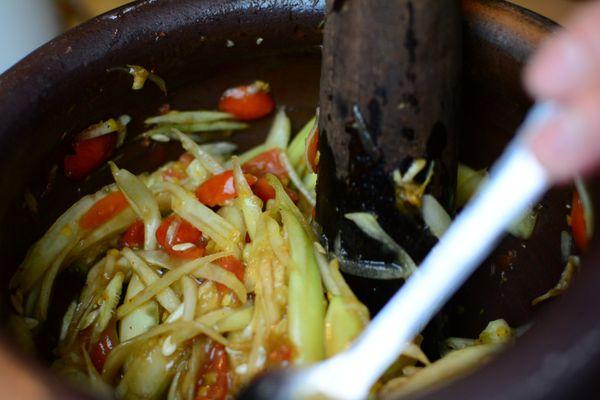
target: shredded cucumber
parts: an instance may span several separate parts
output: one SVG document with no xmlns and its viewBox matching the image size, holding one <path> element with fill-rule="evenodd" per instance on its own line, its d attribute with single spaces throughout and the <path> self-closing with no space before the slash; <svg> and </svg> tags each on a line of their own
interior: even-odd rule
<svg viewBox="0 0 600 400">
<path fill-rule="evenodd" d="M 267 149 L 273 148 L 277 148 L 286 149 L 288 145 L 290 139 L 291 133 L 291 122 L 285 112 L 285 108 L 281 108 L 276 114 L 272 125 L 266 140 L 265 141 L 265 145 Z"/>
<path fill-rule="evenodd" d="M 364 325 L 361 319 L 348 301 L 342 296 L 333 296 L 330 300 L 329 305 L 325 319 L 325 350 L 327 358 L 333 356 L 347 349 L 355 338 L 362 332 Z"/>
<path fill-rule="evenodd" d="M 291 256 L 291 267 L 289 281 L 288 306 L 289 336 L 298 354 L 295 362 L 300 365 L 316 362 L 322 359 L 325 355 L 324 332 L 324 321 L 325 315 L 323 290 L 317 264 L 312 247 L 312 243 L 301 224 L 293 213 L 282 209 L 281 214 L 288 237 Z"/>
</svg>

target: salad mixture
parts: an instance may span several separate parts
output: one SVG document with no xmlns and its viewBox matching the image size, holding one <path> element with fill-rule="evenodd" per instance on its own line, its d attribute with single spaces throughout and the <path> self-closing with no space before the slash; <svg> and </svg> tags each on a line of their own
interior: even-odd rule
<svg viewBox="0 0 600 400">
<path fill-rule="evenodd" d="M 109 160 L 126 136 L 128 115 L 95 124 L 77 136 L 63 164 L 65 174 L 73 180 L 81 180 L 108 161 L 115 183 L 82 198 L 69 208 L 30 249 L 11 282 L 14 313 L 9 323 L 23 341 L 31 344 L 49 314 L 53 291 L 60 290 L 61 271 L 67 268 L 82 271 L 86 282 L 64 315 L 53 368 L 58 374 L 104 395 L 130 399 L 224 399 L 232 397 L 257 374 L 270 369 L 313 363 L 345 350 L 369 321 L 369 311 L 356 297 L 341 275 L 338 262 L 321 247 L 312 227 L 319 154 L 316 117 L 309 121 L 294 137 L 284 108 L 277 109 L 266 83 L 260 82 L 226 90 L 216 111 L 173 111 L 163 107 L 161 114 L 146 120 L 149 127 L 142 140 L 179 141 L 185 151 L 179 159 L 138 177 Z M 492 321 L 477 339 L 448 338 L 446 356 L 432 363 L 420 349 L 421 338 L 417 338 L 373 390 L 374 396 L 395 396 L 431 386 L 477 366 L 514 339 L 514 331 L 502 320 Z M 274 113 L 273 123 L 264 143 L 242 154 L 234 155 L 235 145 L 227 142 L 197 143 L 203 133 L 244 129 L 248 122 Z M 436 235 L 441 236 L 451 219 L 435 199 L 425 194 L 422 216 Z M 463 166 L 459 174 L 458 198 L 465 203 L 486 175 Z M 347 216 L 372 235 L 392 242 L 370 214 L 358 213 Z M 536 217 L 530 215 L 514 227 L 515 234 L 530 235 Z M 574 237 L 584 247 L 587 233 L 579 227 Z M 408 273 L 412 272 L 409 255 L 403 254 Z M 143 72 L 133 66 L 128 69 L 134 76 Z M 578 215 L 572 223 L 582 225 Z"/>
</svg>

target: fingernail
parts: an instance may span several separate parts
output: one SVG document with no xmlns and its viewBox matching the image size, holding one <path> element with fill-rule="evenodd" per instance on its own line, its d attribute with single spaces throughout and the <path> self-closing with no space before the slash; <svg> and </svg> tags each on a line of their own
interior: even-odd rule
<svg viewBox="0 0 600 400">
<path fill-rule="evenodd" d="M 578 87 L 587 76 L 590 71 L 592 62 L 584 47 L 568 33 L 562 33 L 544 46 L 535 58 L 526 73 L 526 78 L 527 84 L 534 95 L 544 97 L 555 96 L 559 96 L 572 88 Z"/>
</svg>

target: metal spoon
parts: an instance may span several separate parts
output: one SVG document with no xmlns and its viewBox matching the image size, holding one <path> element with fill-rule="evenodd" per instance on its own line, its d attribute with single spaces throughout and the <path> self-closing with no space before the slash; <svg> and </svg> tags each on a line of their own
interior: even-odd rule
<svg viewBox="0 0 600 400">
<path fill-rule="evenodd" d="M 241 398 L 268 399 L 332 398 L 353 400 L 367 398 L 370 389 L 385 371 L 397 358 L 411 341 L 459 288 L 496 245 L 507 227 L 537 201 L 549 187 L 551 183 L 546 172 L 527 146 L 523 136 L 534 134 L 536 130 L 556 109 L 551 103 L 535 107 L 513 140 L 491 170 L 489 181 L 460 214 L 442 238 L 425 259 L 419 268 L 389 301 L 350 348 L 341 354 L 323 362 L 303 369 L 283 371 L 266 375 L 249 386 L 242 394 Z"/>
</svg>

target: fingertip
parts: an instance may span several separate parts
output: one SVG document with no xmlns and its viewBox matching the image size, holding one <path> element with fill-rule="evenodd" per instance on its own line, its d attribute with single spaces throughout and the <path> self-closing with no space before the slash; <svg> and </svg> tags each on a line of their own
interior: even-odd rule
<svg viewBox="0 0 600 400">
<path fill-rule="evenodd" d="M 600 116 L 597 111 L 600 104 L 600 96 L 592 90 L 567 104 L 560 105 L 554 114 L 526 137 L 530 147 L 540 162 L 546 169 L 551 179 L 556 183 L 561 183 L 571 180 L 578 175 L 585 174 L 600 164 L 600 136 L 596 133 L 600 131 Z"/>
<path fill-rule="evenodd" d="M 564 143 L 564 139 L 561 135 L 561 129 L 557 120 L 553 120 L 552 122 L 546 125 L 538 132 L 530 138 L 529 145 L 535 155 L 546 170 L 553 182 L 560 183 L 569 178 L 571 171 L 565 171 L 564 165 L 570 165 L 570 160 L 564 160 L 566 154 L 559 149 Z"/>
<path fill-rule="evenodd" d="M 548 51 L 549 41 L 545 41 L 528 61 L 523 70 L 523 83 L 528 93 L 535 98 L 541 98 L 540 93 L 544 91 L 545 87 L 544 80 L 540 77 L 545 74 L 546 63 L 542 57 Z"/>
<path fill-rule="evenodd" d="M 527 91 L 536 99 L 558 99 L 566 97 L 584 83 L 593 68 L 593 62 L 586 52 L 580 41 L 576 40 L 569 32 L 563 31 L 545 43 L 525 68 L 524 75 L 524 81 Z"/>
</svg>

